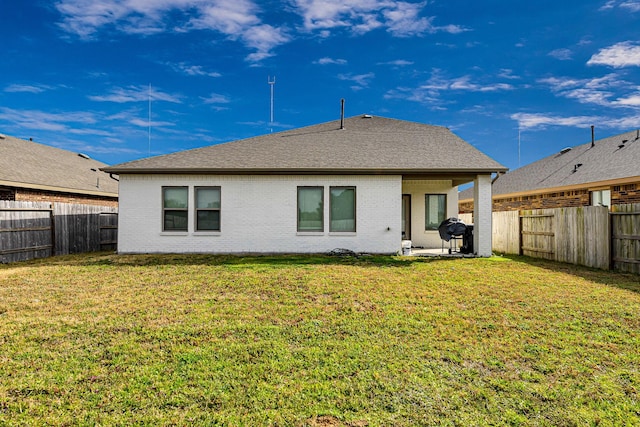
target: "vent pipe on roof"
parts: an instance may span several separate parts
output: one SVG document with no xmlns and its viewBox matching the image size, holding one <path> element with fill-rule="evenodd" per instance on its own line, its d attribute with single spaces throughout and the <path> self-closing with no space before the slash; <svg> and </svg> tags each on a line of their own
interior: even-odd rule
<svg viewBox="0 0 640 427">
<path fill-rule="evenodd" d="M 591 147 L 594 147 L 595 145 L 595 140 L 594 125 L 591 125 L 591 136 L 592 138 Z"/>
<path fill-rule="evenodd" d="M 344 106 L 345 100 L 343 99 L 341 99 L 341 119 L 340 128 L 341 130 L 345 129 L 344 124 Z"/>
</svg>

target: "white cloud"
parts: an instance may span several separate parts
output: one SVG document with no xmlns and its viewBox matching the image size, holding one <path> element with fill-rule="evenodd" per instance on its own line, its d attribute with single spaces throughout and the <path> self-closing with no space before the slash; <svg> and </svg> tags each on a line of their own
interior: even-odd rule
<svg viewBox="0 0 640 427">
<path fill-rule="evenodd" d="M 7 122 L 8 127 L 20 129 L 38 130 L 52 132 L 62 135 L 72 134 L 71 133 L 99 136 L 106 131 L 93 129 L 84 129 L 80 126 L 88 126 L 96 124 L 99 121 L 95 114 L 87 112 L 79 112 L 67 111 L 54 113 L 37 110 L 17 110 L 10 108 L 0 108 L 0 122 Z"/>
<path fill-rule="evenodd" d="M 611 98 L 615 95 L 616 92 L 629 86 L 629 83 L 623 80 L 615 73 L 612 73 L 599 78 L 587 79 L 577 79 L 552 77 L 538 80 L 539 83 L 549 85 L 551 91 L 560 96 L 571 99 L 574 99 L 583 104 L 593 104 L 603 106 L 612 106 Z"/>
<path fill-rule="evenodd" d="M 430 80 L 419 88 L 433 91 L 456 90 L 474 92 L 491 92 L 507 90 L 513 90 L 514 88 L 511 84 L 505 83 L 494 83 L 482 84 L 472 82 L 469 75 L 451 79 L 443 78 L 439 70 L 434 70 L 434 71 Z"/>
<path fill-rule="evenodd" d="M 617 0 L 608 0 L 604 5 L 599 8 L 599 10 L 608 10 L 612 9 L 616 6 Z"/>
<path fill-rule="evenodd" d="M 343 59 L 334 59 L 327 57 L 323 57 L 316 61 L 314 61 L 314 64 L 325 65 L 334 64 L 339 65 L 343 65 L 347 64 L 347 61 Z"/>
<path fill-rule="evenodd" d="M 624 98 L 619 98 L 615 101 L 613 103 L 617 105 L 632 107 L 640 107 L 640 93 L 637 93 Z"/>
<path fill-rule="evenodd" d="M 400 87 L 387 91 L 383 99 L 399 99 L 406 100 L 423 104 L 429 104 L 437 106 L 437 109 L 443 110 L 443 101 L 439 99 L 437 92 L 433 92 L 428 90 L 424 90 L 420 88 Z"/>
<path fill-rule="evenodd" d="M 62 16 L 60 27 L 66 31 L 84 39 L 96 38 L 99 32 L 104 29 L 111 29 L 129 34 L 151 35 L 156 33 L 169 31 L 182 32 L 194 30 L 207 30 L 219 32 L 231 40 L 243 42 L 249 49 L 256 49 L 246 59 L 251 62 L 259 61 L 272 55 L 272 49 L 291 40 L 284 29 L 264 24 L 258 16 L 259 8 L 256 4 L 248 0 L 59 0 L 55 6 Z M 168 28 L 167 22 L 172 22 L 173 28 Z M 177 19 L 182 20 L 174 24 Z"/>
<path fill-rule="evenodd" d="M 593 116 L 577 116 L 563 117 L 547 114 L 516 113 L 510 116 L 511 119 L 518 121 L 519 128 L 524 130 L 527 129 L 544 129 L 550 126 L 586 127 L 588 127 L 592 124 L 597 122 L 600 123 L 603 119 Z"/>
<path fill-rule="evenodd" d="M 438 69 L 434 69 L 431 76 L 428 81 L 416 88 L 404 87 L 400 87 L 389 91 L 384 95 L 385 99 L 403 99 L 424 104 L 431 104 L 432 108 L 436 107 L 440 109 L 444 109 L 442 106 L 453 101 L 447 101 L 442 99 L 442 94 L 449 92 L 475 92 L 486 93 L 515 90 L 514 86 L 508 83 L 498 82 L 481 83 L 473 81 L 470 75 L 454 78 L 447 78 L 442 75 L 442 71 Z M 506 70 L 509 75 L 511 70 Z"/>
<path fill-rule="evenodd" d="M 564 48 L 559 48 L 561 49 L 556 49 L 548 53 L 548 55 L 555 58 L 559 60 L 571 60 L 573 55 L 572 51 L 570 49 Z"/>
<path fill-rule="evenodd" d="M 43 85 L 31 85 L 15 84 L 11 84 L 4 89 L 5 92 L 14 93 L 41 93 L 52 88 L 51 86 Z"/>
<path fill-rule="evenodd" d="M 176 71 L 190 76 L 203 76 L 212 77 L 216 78 L 221 76 L 221 74 L 217 72 L 208 71 L 204 69 L 204 67 L 197 65 L 191 65 L 184 63 L 172 64 L 167 64 Z"/>
<path fill-rule="evenodd" d="M 153 101 L 163 101 L 175 103 L 181 103 L 180 96 L 178 95 L 172 95 L 158 90 L 152 87 L 150 90 L 148 86 L 130 86 L 126 88 L 114 87 L 108 95 L 94 95 L 87 97 L 91 100 L 101 102 L 109 102 L 122 103 L 147 101 L 150 99 Z"/>
<path fill-rule="evenodd" d="M 406 36 L 428 32 L 435 32 L 432 23 L 434 17 L 419 17 L 420 10 L 424 7 L 426 3 L 421 3 L 415 4 L 403 2 L 397 2 L 397 7 L 393 9 L 388 9 L 381 11 L 388 27 L 388 31 L 397 36 Z"/>
<path fill-rule="evenodd" d="M 130 120 L 129 119 L 129 123 L 135 126 L 146 128 L 150 127 L 148 126 L 155 127 L 174 126 L 175 124 L 170 122 L 162 121 L 151 121 L 138 118 L 134 118 Z"/>
<path fill-rule="evenodd" d="M 635 129 L 640 121 L 640 115 L 636 114 L 621 117 L 591 116 L 572 116 L 564 117 L 551 114 L 537 113 L 517 113 L 511 115 L 510 118 L 518 122 L 520 129 L 525 130 L 543 130 L 551 126 L 561 126 L 570 127 L 587 128 L 594 124 L 601 128 L 621 130 Z"/>
<path fill-rule="evenodd" d="M 499 77 L 507 79 L 519 79 L 522 77 L 513 74 L 513 70 L 509 69 L 501 69 L 499 74 L 498 75 Z"/>
<path fill-rule="evenodd" d="M 464 76 L 449 81 L 447 88 L 451 90 L 459 90 L 475 92 L 492 92 L 506 90 L 512 90 L 513 86 L 509 84 L 505 83 L 501 83 L 481 84 L 471 82 L 471 76 Z"/>
<path fill-rule="evenodd" d="M 369 86 L 370 81 L 375 77 L 374 73 L 370 72 L 370 73 L 354 75 L 355 74 L 338 74 L 338 79 L 345 81 L 350 81 L 355 83 L 355 85 L 350 87 L 354 90 L 360 90 Z"/>
<path fill-rule="evenodd" d="M 634 115 L 611 119 L 604 123 L 605 127 L 608 127 L 616 129 L 622 129 L 626 130 L 631 129 L 637 129 L 640 122 L 640 114 L 636 114 L 638 115 Z"/>
<path fill-rule="evenodd" d="M 383 65 L 402 66 L 407 66 L 412 65 L 415 63 L 413 61 L 403 60 L 393 60 L 395 61 L 391 61 L 378 63 L 378 65 Z"/>
<path fill-rule="evenodd" d="M 627 9 L 632 12 L 639 12 L 640 10 L 640 1 L 636 0 L 628 0 L 630 1 L 625 1 L 620 4 L 620 7 L 623 8 Z"/>
<path fill-rule="evenodd" d="M 601 11 L 613 9 L 617 7 L 621 8 L 626 9 L 631 12 L 636 12 L 640 11 L 640 0 L 627 0 L 623 1 L 615 0 L 609 0 L 598 10 L 602 10 Z"/>
<path fill-rule="evenodd" d="M 231 102 L 227 96 L 215 93 L 211 93 L 208 98 L 202 98 L 205 104 L 226 104 Z"/>
<path fill-rule="evenodd" d="M 223 35 L 226 39 L 240 42 L 252 51 L 244 59 L 255 64 L 274 55 L 275 48 L 291 41 L 293 37 L 288 28 L 267 24 L 261 17 L 262 11 L 259 3 L 252 0 L 57 0 L 55 7 L 61 15 L 60 28 L 85 40 L 97 39 L 103 31 L 116 31 L 128 34 L 149 36 L 163 32 L 185 32 L 197 30 L 213 31 Z M 304 31 L 317 31 L 321 37 L 328 37 L 332 29 L 341 28 L 356 34 L 363 34 L 378 29 L 384 29 L 395 37 L 420 36 L 429 33 L 444 32 L 454 34 L 469 30 L 458 25 L 449 24 L 438 26 L 433 16 L 423 16 L 427 1 L 418 2 L 383 0 L 290 0 L 292 6 L 288 9 L 302 17 Z"/>
<path fill-rule="evenodd" d="M 618 0 L 609 0 L 598 10 L 609 10 L 613 9 L 617 7 L 624 9 L 626 9 L 631 12 L 640 12 L 640 1 L 636 0 L 626 0 L 622 1 Z"/>
<path fill-rule="evenodd" d="M 41 130 L 61 132 L 68 132 L 69 127 L 68 124 L 73 124 L 73 126 L 94 124 L 98 121 L 96 117 L 93 113 L 85 112 L 63 112 L 57 113 L 45 112 L 37 110 L 19 110 L 7 108 L 0 108 L 0 120 L 10 123 L 11 125 L 26 129 Z"/>
<path fill-rule="evenodd" d="M 283 29 L 274 27 L 266 24 L 256 26 L 252 26 L 246 29 L 241 37 L 247 46 L 256 50 L 256 52 L 250 54 L 246 57 L 247 61 L 255 63 L 259 62 L 266 58 L 273 56 L 272 49 L 288 42 L 290 38 Z"/>
<path fill-rule="evenodd" d="M 625 41 L 606 48 L 602 49 L 596 54 L 591 57 L 587 63 L 587 65 L 607 65 L 616 68 L 631 66 L 640 66 L 640 45 L 630 41 Z"/>
<path fill-rule="evenodd" d="M 323 37 L 329 36 L 328 30 L 338 28 L 348 29 L 357 34 L 362 34 L 383 27 L 395 37 L 405 37 L 438 32 L 459 33 L 467 30 L 456 25 L 433 26 L 434 17 L 420 16 L 427 3 L 425 2 L 415 3 L 386 0 L 294 0 L 297 13 L 302 16 L 304 29 L 308 31 L 321 31 Z"/>
</svg>

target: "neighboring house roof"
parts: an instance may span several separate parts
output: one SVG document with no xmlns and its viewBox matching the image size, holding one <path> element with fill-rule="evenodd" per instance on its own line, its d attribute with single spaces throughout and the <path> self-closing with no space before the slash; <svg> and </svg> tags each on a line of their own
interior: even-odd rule
<svg viewBox="0 0 640 427">
<path fill-rule="evenodd" d="M 84 155 L 41 144 L 4 135 L 0 135 L 0 186 L 6 186 L 69 193 L 111 197 L 118 197 L 118 182 L 101 170 L 106 164 L 89 158 Z"/>
<path fill-rule="evenodd" d="M 625 182 L 640 182 L 640 131 L 635 130 L 595 141 L 594 145 L 590 142 L 586 144 L 564 149 L 557 153 L 512 171 L 497 178 L 492 185 L 492 196 L 526 194 L 583 188 L 586 186 L 609 185 Z M 459 194 L 459 201 L 473 199 L 473 188 L 469 188 Z"/>
<path fill-rule="evenodd" d="M 302 173 L 308 174 L 363 173 L 393 174 L 406 173 L 435 175 L 456 173 L 461 174 L 488 173 L 508 170 L 454 134 L 448 128 L 386 118 L 365 115 L 345 119 L 343 130 L 340 120 L 181 152 L 129 162 L 105 168 L 107 172 L 124 173 Z"/>
</svg>

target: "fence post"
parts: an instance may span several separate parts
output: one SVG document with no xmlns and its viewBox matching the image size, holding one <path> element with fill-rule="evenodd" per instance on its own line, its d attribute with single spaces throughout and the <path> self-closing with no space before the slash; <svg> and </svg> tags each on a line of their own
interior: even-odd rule
<svg viewBox="0 0 640 427">
<path fill-rule="evenodd" d="M 50 205 L 50 210 L 49 214 L 51 234 L 51 256 L 55 256 L 56 254 L 56 240 L 55 223 L 54 204 L 53 201 Z"/>
<path fill-rule="evenodd" d="M 523 212 L 522 210 L 518 210 L 518 255 L 521 256 L 523 255 L 522 244 L 523 238 L 522 240 L 523 224 Z"/>
<path fill-rule="evenodd" d="M 615 266 L 614 255 L 614 226 L 613 222 L 615 217 L 612 215 L 610 210 L 608 214 L 609 230 L 609 250 L 610 248 L 609 257 L 609 270 L 614 270 Z M 612 205 L 611 209 L 615 209 Z"/>
</svg>

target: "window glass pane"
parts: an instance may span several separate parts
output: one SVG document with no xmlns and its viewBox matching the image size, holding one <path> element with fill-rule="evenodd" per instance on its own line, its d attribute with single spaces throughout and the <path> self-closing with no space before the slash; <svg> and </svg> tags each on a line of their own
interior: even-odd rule
<svg viewBox="0 0 640 427">
<path fill-rule="evenodd" d="M 437 230 L 440 223 L 446 219 L 446 195 L 425 195 L 425 230 Z"/>
<path fill-rule="evenodd" d="M 203 210 L 197 212 L 197 230 L 202 231 L 208 230 L 211 231 L 220 231 L 220 211 L 215 211 Z"/>
<path fill-rule="evenodd" d="M 352 232 L 356 232 L 355 221 L 355 189 L 351 188 L 331 188 L 330 193 L 330 231 Z"/>
<path fill-rule="evenodd" d="M 177 188 L 164 188 L 163 196 L 164 198 L 163 204 L 164 208 L 182 208 L 187 209 L 188 205 L 188 188 L 175 187 Z"/>
<path fill-rule="evenodd" d="M 324 231 L 323 226 L 323 188 L 298 188 L 298 231 Z"/>
<path fill-rule="evenodd" d="M 220 188 L 196 188 L 196 207 L 199 209 L 205 208 L 214 209 L 220 209 Z"/>
<path fill-rule="evenodd" d="M 188 211 L 180 211 L 164 210 L 164 231 L 187 231 L 188 223 L 187 216 L 188 218 Z"/>
<path fill-rule="evenodd" d="M 611 204 L 611 194 L 610 190 L 600 190 L 596 191 L 591 191 L 591 201 L 593 206 L 604 206 L 609 207 Z"/>
</svg>

